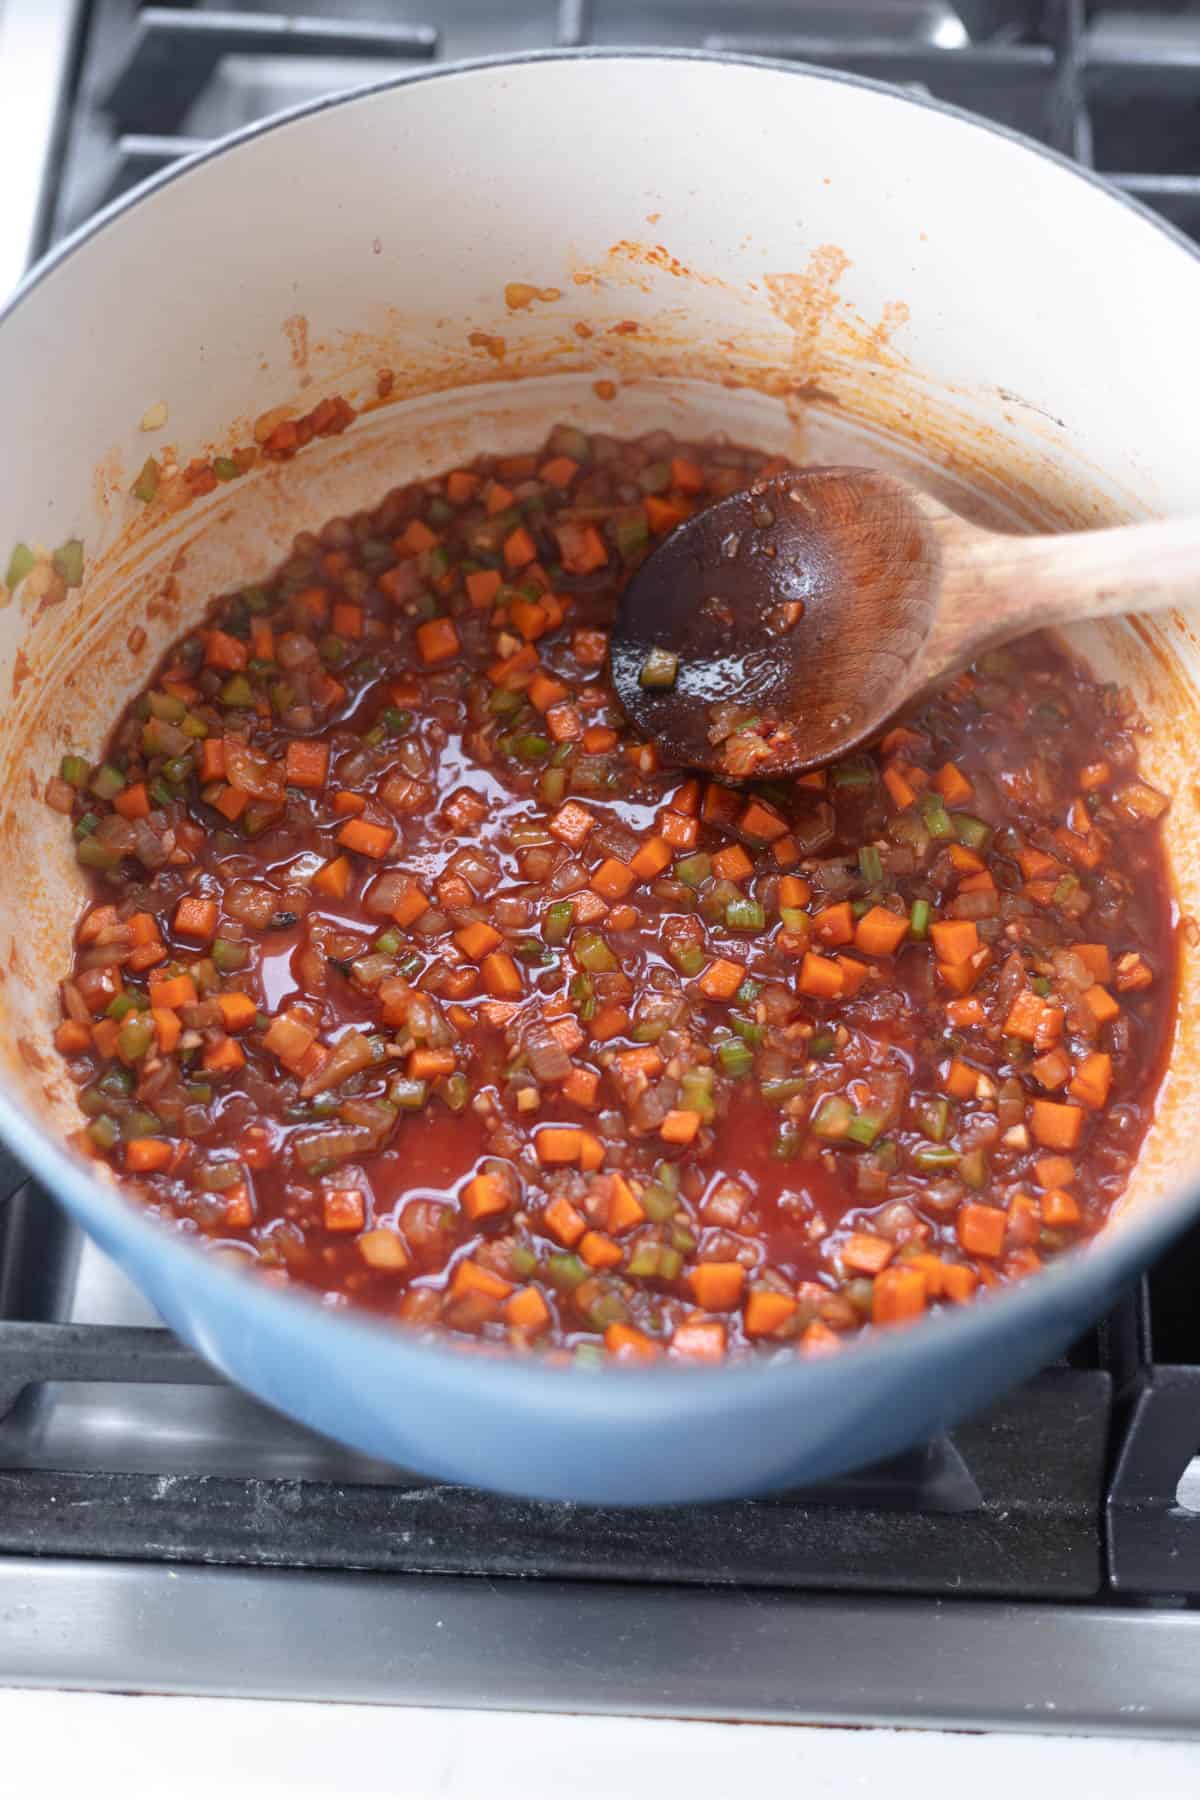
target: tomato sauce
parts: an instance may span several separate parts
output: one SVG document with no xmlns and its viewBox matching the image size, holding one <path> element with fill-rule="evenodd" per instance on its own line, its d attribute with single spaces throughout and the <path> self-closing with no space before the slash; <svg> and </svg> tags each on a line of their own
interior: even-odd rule
<svg viewBox="0 0 1200 1800">
<path fill-rule="evenodd" d="M 856 1331 L 890 1327 L 1020 1280 L 1100 1228 L 1125 1185 L 1150 1117 L 1172 1025 L 1175 955 L 1160 822 L 1168 801 L 1140 778 L 1129 705 L 1040 637 L 988 655 L 864 753 L 815 776 L 735 788 L 663 768 L 618 711 L 606 673 L 607 627 L 628 574 L 691 511 L 782 465 L 754 450 L 651 436 L 629 444 L 560 426 L 537 452 L 474 463 L 388 494 L 376 508 L 302 534 L 272 579 L 215 599 L 203 627 L 180 641 L 117 725 L 101 763 L 70 755 L 47 786 L 97 890 L 79 928 L 58 1038 L 88 1122 L 77 1140 L 159 1218 L 266 1275 L 433 1330 L 577 1360 L 833 1352 Z"/>
</svg>

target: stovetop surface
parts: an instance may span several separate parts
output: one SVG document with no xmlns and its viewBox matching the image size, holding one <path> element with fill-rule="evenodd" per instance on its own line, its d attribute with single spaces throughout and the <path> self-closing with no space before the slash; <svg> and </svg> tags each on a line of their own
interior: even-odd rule
<svg viewBox="0 0 1200 1800">
<path fill-rule="evenodd" d="M 815 1490 L 714 1506 L 624 1512 L 500 1499 L 388 1468 L 313 1436 L 226 1385 L 164 1331 L 141 1295 L 0 1152 L 0 1680 L 66 1685 L 764 1718 L 1196 1731 L 1200 1653 L 1200 1229 L 1183 1242 L 1069 1357 L 941 1442 Z M 1014 126 L 1094 167 L 1200 237 L 1200 6 L 1086 7 L 1081 0 L 775 0 L 409 0 L 403 9 L 362 0 L 298 21 L 276 4 L 131 8 L 125 0 L 0 0 L 0 47 L 24 30 L 43 79 L 37 140 L 48 173 L 29 236 L 42 249 L 157 167 L 281 107 L 439 59 L 589 43 L 704 47 L 812 61 L 906 83 Z"/>
</svg>

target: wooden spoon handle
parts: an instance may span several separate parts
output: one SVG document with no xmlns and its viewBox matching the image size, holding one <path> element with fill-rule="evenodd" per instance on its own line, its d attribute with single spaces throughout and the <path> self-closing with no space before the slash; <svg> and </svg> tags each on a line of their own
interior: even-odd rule
<svg viewBox="0 0 1200 1800">
<path fill-rule="evenodd" d="M 1135 526 L 1053 535 L 1023 536 L 966 530 L 943 543 L 942 606 L 923 660 L 930 676 L 970 660 L 982 650 L 1031 630 L 1123 614 L 1147 613 L 1200 601 L 1200 518 L 1171 518 Z"/>
</svg>

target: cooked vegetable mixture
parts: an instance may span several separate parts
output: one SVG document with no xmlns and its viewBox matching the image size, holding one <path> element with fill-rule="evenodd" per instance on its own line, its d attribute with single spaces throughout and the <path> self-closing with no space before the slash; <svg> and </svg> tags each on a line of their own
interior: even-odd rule
<svg viewBox="0 0 1200 1800">
<path fill-rule="evenodd" d="M 1139 778 L 1128 708 L 1042 639 L 989 655 L 862 756 L 794 782 L 739 790 L 663 769 L 616 710 L 606 673 L 606 629 L 627 574 L 692 510 L 781 465 L 749 449 L 679 443 L 661 432 L 628 444 L 560 425 L 538 453 L 478 460 L 300 537 L 272 580 L 220 598 L 122 717 L 100 764 L 69 754 L 47 788 L 97 886 L 80 926 L 58 1037 L 87 1119 L 81 1147 L 110 1164 L 154 1213 L 287 1281 L 429 1328 L 577 1361 L 835 1350 L 862 1327 L 890 1327 L 1022 1278 L 1099 1228 L 1124 1187 L 1150 1116 L 1173 1013 L 1174 955 L 1158 821 L 1168 801 Z"/>
</svg>

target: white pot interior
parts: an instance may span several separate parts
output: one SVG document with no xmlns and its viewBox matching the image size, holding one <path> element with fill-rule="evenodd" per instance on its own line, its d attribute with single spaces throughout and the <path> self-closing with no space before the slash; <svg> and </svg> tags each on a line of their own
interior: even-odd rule
<svg viewBox="0 0 1200 1800">
<path fill-rule="evenodd" d="M 0 389 L 8 398 L 0 547 L 85 540 L 85 584 L 51 608 L 12 600 L 0 614 L 0 767 L 6 876 L 0 895 L 0 1059 L 23 1105 L 52 1131 L 76 1122 L 51 1038 L 81 885 L 64 823 L 40 799 L 64 749 L 95 755 L 116 712 L 213 593 L 263 574 L 287 552 L 292 534 L 478 451 L 531 445 L 558 419 L 624 435 L 665 425 L 687 436 L 718 432 L 808 461 L 875 462 L 913 475 L 966 511 L 1001 525 L 1082 525 L 1200 506 L 1193 438 L 1200 397 L 1194 338 L 1200 263 L 1162 231 L 1057 164 L 996 133 L 873 88 L 790 72 L 696 60 L 600 57 L 478 69 L 405 84 L 276 128 L 172 180 L 52 267 L 0 325 Z M 1189 745 L 1200 717 L 1200 605 L 1185 616 L 1079 631 L 1074 641 L 1098 672 L 1128 684 L 1150 726 L 1143 757 L 1148 778 L 1175 795 L 1166 830 L 1180 911 L 1200 914 L 1200 857 Z M 303 412 L 325 393 L 371 403 L 382 367 L 394 372 L 393 396 L 365 411 L 344 437 L 317 442 L 288 464 L 268 464 L 180 512 L 140 505 L 127 491 L 145 456 L 172 447 L 179 462 L 253 441 L 253 420 L 280 406 Z M 1194 956 L 1185 950 L 1178 1036 L 1157 1115 L 1130 1188 L 1125 1215 L 1168 1201 L 1197 1170 L 1191 1125 L 1200 1096 L 1200 990 Z M 160 401 L 167 420 L 149 432 L 139 422 Z"/>
</svg>

